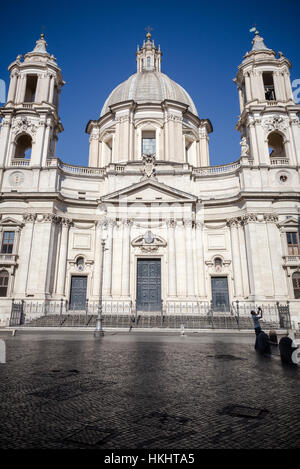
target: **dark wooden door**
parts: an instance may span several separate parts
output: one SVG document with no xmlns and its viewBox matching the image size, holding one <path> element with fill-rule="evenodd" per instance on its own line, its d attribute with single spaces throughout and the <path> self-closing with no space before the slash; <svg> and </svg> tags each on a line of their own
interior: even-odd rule
<svg viewBox="0 0 300 469">
<path fill-rule="evenodd" d="M 211 279 L 212 293 L 212 307 L 214 311 L 229 311 L 229 303 L 228 284 L 227 277 L 212 277 Z"/>
<path fill-rule="evenodd" d="M 137 311 L 161 311 L 161 259 L 138 259 L 137 264 Z"/>
<path fill-rule="evenodd" d="M 85 309 L 86 299 L 87 281 L 87 277 L 85 276 L 72 276 L 71 281 L 70 305 L 69 307 L 70 309 L 79 310 L 83 310 Z"/>
</svg>

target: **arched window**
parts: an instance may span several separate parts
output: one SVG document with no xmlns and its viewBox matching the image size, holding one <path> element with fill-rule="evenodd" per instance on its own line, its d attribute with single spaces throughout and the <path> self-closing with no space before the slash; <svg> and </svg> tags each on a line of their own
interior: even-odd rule
<svg viewBox="0 0 300 469">
<path fill-rule="evenodd" d="M 270 158 L 286 158 L 286 156 L 283 137 L 280 133 L 276 132 L 273 132 L 269 134 L 268 138 L 268 142 L 269 154 Z"/>
<path fill-rule="evenodd" d="M 0 272 L 0 297 L 6 297 L 7 295 L 8 285 L 9 277 L 9 273 L 5 270 L 4 270 Z"/>
<path fill-rule="evenodd" d="M 18 137 L 18 138 L 16 142 L 15 156 L 13 157 L 18 158 L 23 158 L 30 159 L 31 155 L 32 145 L 32 138 L 27 134 L 23 134 Z"/>
<path fill-rule="evenodd" d="M 150 70 L 150 59 L 151 61 L 150 57 L 147 57 L 147 69 Z"/>
<path fill-rule="evenodd" d="M 300 299 L 300 272 L 295 272 L 292 277 L 293 284 L 294 294 L 295 299 Z"/>
</svg>

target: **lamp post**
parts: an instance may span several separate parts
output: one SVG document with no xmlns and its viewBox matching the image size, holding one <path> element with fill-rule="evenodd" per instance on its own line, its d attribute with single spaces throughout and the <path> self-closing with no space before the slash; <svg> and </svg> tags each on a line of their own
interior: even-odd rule
<svg viewBox="0 0 300 469">
<path fill-rule="evenodd" d="M 107 231 L 102 231 L 101 243 L 102 249 L 101 266 L 100 273 L 101 271 L 100 282 L 99 300 L 98 303 L 98 315 L 96 324 L 96 328 L 94 332 L 94 337 L 98 338 L 102 336 L 104 336 L 104 332 L 102 328 L 102 298 L 103 280 L 104 260 L 105 244 L 107 237 Z"/>
</svg>

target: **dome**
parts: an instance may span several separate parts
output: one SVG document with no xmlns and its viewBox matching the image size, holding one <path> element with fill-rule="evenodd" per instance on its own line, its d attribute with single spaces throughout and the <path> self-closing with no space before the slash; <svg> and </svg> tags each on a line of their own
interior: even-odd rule
<svg viewBox="0 0 300 469">
<path fill-rule="evenodd" d="M 134 74 L 114 89 L 106 100 L 101 112 L 101 117 L 109 111 L 109 106 L 128 100 L 133 100 L 138 103 L 155 102 L 160 103 L 166 99 L 177 101 L 189 106 L 189 111 L 196 115 L 198 115 L 193 101 L 187 92 L 178 84 L 172 80 L 166 75 L 157 70 L 153 71 L 144 71 L 144 70 Z"/>
</svg>

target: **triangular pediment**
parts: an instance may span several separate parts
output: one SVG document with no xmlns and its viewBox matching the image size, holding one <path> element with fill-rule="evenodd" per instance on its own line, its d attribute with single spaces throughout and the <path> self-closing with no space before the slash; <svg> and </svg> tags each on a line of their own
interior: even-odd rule
<svg viewBox="0 0 300 469">
<path fill-rule="evenodd" d="M 192 203 L 197 201 L 197 197 L 193 195 L 174 188 L 152 179 L 148 179 L 102 197 L 100 201 L 108 203 L 118 203 L 122 202 L 131 203 L 164 203 L 162 202 L 172 203 L 176 202 L 181 203 Z"/>
<path fill-rule="evenodd" d="M 281 227 L 285 227 L 287 228 L 289 227 L 293 227 L 297 228 L 299 225 L 299 221 L 297 217 L 289 217 L 291 218 L 287 218 L 279 223 L 280 228 Z"/>
<path fill-rule="evenodd" d="M 0 220 L 0 226 L 13 226 L 18 227 L 16 226 L 21 226 L 23 223 L 11 217 L 5 217 Z"/>
</svg>

